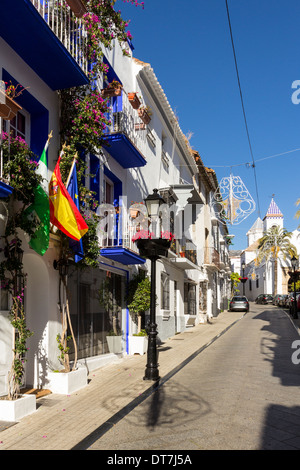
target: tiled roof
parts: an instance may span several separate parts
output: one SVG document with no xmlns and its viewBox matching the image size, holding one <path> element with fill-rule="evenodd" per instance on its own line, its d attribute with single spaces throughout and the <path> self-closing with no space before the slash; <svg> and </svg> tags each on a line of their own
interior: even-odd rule
<svg viewBox="0 0 300 470">
<path fill-rule="evenodd" d="M 275 202 L 273 198 L 272 198 L 271 202 L 265 217 L 283 217 L 283 215 L 282 213 Z"/>
</svg>

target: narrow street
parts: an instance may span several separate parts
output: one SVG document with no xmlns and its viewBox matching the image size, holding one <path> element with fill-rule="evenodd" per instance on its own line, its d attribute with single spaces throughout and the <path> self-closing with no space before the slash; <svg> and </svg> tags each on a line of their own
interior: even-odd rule
<svg viewBox="0 0 300 470">
<path fill-rule="evenodd" d="M 293 364 L 292 359 L 292 343 L 299 339 L 299 334 L 286 313 L 282 310 L 272 305 L 263 306 L 252 303 L 250 312 L 230 329 L 162 385 L 147 399 L 97 440 L 96 433 L 90 436 L 89 450 L 206 450 L 225 450 L 300 449 L 300 364 Z"/>
</svg>

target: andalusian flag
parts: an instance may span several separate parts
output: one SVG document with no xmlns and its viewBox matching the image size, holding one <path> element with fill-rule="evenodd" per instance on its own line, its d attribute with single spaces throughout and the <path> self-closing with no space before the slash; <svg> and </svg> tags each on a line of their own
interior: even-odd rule
<svg viewBox="0 0 300 470">
<path fill-rule="evenodd" d="M 62 150 L 53 173 L 49 186 L 50 217 L 50 222 L 69 237 L 75 240 L 79 241 L 87 231 L 88 227 L 62 181 L 60 170 L 60 163 L 63 152 Z"/>
<path fill-rule="evenodd" d="M 46 155 L 50 139 L 52 136 L 52 132 L 51 132 L 45 145 L 44 149 L 40 158 L 38 167 L 36 173 L 42 176 L 43 179 L 34 191 L 34 203 L 26 209 L 25 213 L 28 218 L 34 218 L 38 220 L 40 224 L 39 228 L 37 229 L 28 244 L 39 254 L 43 256 L 47 250 L 49 245 L 50 212 L 49 201 L 48 180 L 47 159 L 47 155 Z"/>
</svg>

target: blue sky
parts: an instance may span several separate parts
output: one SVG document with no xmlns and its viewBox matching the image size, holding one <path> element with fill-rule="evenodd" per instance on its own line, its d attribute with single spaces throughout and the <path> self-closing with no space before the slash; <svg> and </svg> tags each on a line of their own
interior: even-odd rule
<svg viewBox="0 0 300 470">
<path fill-rule="evenodd" d="M 225 0 L 146 0 L 144 9 L 118 0 L 116 6 L 122 13 L 123 18 L 131 20 L 128 30 L 133 34 L 134 57 L 151 64 L 171 106 L 178 116 L 181 129 L 185 135 L 191 134 L 190 145 L 200 154 L 205 165 L 215 170 L 219 181 L 231 173 L 241 178 L 256 203 L 256 210 L 238 225 L 229 226 L 229 232 L 235 235 L 233 249 L 244 249 L 247 245 L 246 233 L 259 215 L 262 219 L 267 212 L 273 193 L 275 201 L 284 215 L 284 227 L 291 231 L 297 228 L 300 221 L 294 217 L 298 207 L 294 204 L 300 197 L 300 104 L 292 104 L 292 94 L 297 90 L 292 88 L 293 81 L 300 80 L 300 0 L 228 0 L 228 4 L 243 98 L 253 156 L 255 163 L 255 171 L 246 163 L 253 163 L 243 115 L 231 41 Z"/>
</svg>

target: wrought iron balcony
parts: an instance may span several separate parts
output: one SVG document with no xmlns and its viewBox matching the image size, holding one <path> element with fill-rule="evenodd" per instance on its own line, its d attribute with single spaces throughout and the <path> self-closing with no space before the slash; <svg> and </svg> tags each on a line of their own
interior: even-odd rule
<svg viewBox="0 0 300 470">
<path fill-rule="evenodd" d="M 12 9 L 12 0 L 2 0 L 1 4 L 0 27 L 2 37 L 9 45 L 37 74 L 50 88 L 54 90 L 87 84 L 88 80 L 86 73 L 88 68 L 86 57 L 86 32 L 82 20 L 78 19 L 65 4 L 58 0 L 14 0 Z"/>
<path fill-rule="evenodd" d="M 106 143 L 104 147 L 123 168 L 131 168 L 143 166 L 147 163 L 144 156 L 146 141 L 146 125 L 142 123 L 136 111 L 131 105 L 126 93 L 122 90 L 122 95 L 117 97 L 111 98 L 111 105 L 108 115 L 111 125 L 107 127 L 105 133 L 106 135 L 104 139 Z"/>
<path fill-rule="evenodd" d="M 145 259 L 140 256 L 139 251 L 136 245 L 132 240 L 137 231 L 136 226 L 132 221 L 126 208 L 124 207 L 117 211 L 111 208 L 108 212 L 106 218 L 107 225 L 104 225 L 104 230 L 98 232 L 98 237 L 101 255 L 107 258 L 125 265 L 141 264 L 145 264 Z"/>
</svg>

